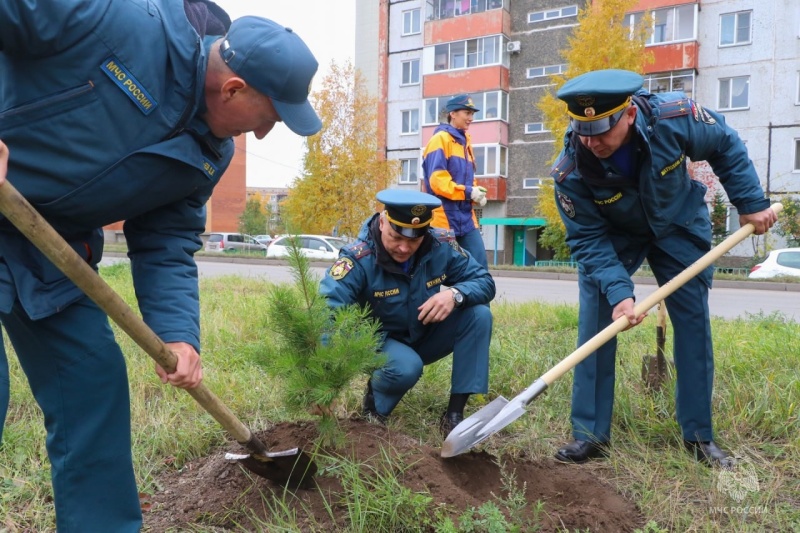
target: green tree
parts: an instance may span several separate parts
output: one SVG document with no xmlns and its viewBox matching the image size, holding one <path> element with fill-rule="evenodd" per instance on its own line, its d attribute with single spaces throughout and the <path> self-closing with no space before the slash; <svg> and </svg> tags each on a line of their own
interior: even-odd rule
<svg viewBox="0 0 800 533">
<path fill-rule="evenodd" d="M 238 227 L 240 233 L 255 235 L 264 234 L 267 230 L 267 215 L 262 206 L 260 197 L 256 195 L 248 199 L 245 205 L 245 209 L 239 219 Z"/>
<path fill-rule="evenodd" d="M 800 246 L 800 199 L 792 197 L 786 196 L 781 200 L 784 209 L 778 215 L 778 222 L 774 228 L 774 232 L 784 237 L 789 247 L 796 247 Z"/>
<path fill-rule="evenodd" d="M 718 188 L 714 194 L 711 204 L 711 211 L 710 215 L 712 227 L 712 240 L 714 247 L 728 237 L 727 222 L 728 212 L 724 194 Z"/>
<path fill-rule="evenodd" d="M 551 162 L 555 161 L 563 145 L 562 140 L 568 126 L 565 104 L 555 96 L 559 88 L 568 80 L 590 71 L 612 68 L 643 72 L 646 65 L 653 62 L 652 53 L 645 50 L 645 43 L 649 35 L 652 19 L 648 11 L 633 32 L 625 22 L 625 14 L 633 10 L 639 2 L 635 0 L 596 0 L 579 11 L 578 24 L 568 42 L 568 48 L 561 53 L 568 68 L 563 74 L 551 76 L 553 91 L 545 95 L 536 105 L 544 115 L 544 122 L 556 140 Z M 536 211 L 548 222 L 539 239 L 541 246 L 554 251 L 556 259 L 567 259 L 570 255 L 565 243 L 565 228 L 556 207 L 553 186 L 541 187 L 536 202 Z"/>
<path fill-rule="evenodd" d="M 321 89 L 313 94 L 313 104 L 322 121 L 322 131 L 306 140 L 307 151 L 304 158 L 304 176 L 296 180 L 290 188 L 288 198 L 281 204 L 281 213 L 287 228 L 293 233 L 319 233 L 328 234 L 336 230 L 339 235 L 355 236 L 366 218 L 375 212 L 375 194 L 386 187 L 399 173 L 399 162 L 386 160 L 378 150 L 377 133 L 377 100 L 370 96 L 360 73 L 348 61 L 341 67 L 334 61 Z"/>
</svg>

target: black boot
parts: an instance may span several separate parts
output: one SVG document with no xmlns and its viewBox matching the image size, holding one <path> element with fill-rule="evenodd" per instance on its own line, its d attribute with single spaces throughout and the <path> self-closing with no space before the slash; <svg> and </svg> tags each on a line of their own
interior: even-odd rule
<svg viewBox="0 0 800 533">
<path fill-rule="evenodd" d="M 735 459 L 731 457 L 713 441 L 704 441 L 706 442 L 684 440 L 685 447 L 692 453 L 696 460 L 709 466 L 717 466 L 726 469 L 733 469 L 735 465 Z"/>
<path fill-rule="evenodd" d="M 446 439 L 449 434 L 458 424 L 464 420 L 463 414 L 458 412 L 445 412 L 441 417 L 439 423 L 439 429 L 442 434 Z"/>
<path fill-rule="evenodd" d="M 579 464 L 584 463 L 590 459 L 604 457 L 608 457 L 608 443 L 603 443 L 580 440 L 575 440 L 559 449 L 555 455 L 556 459 L 561 462 Z"/>
<path fill-rule="evenodd" d="M 377 410 L 375 404 L 373 392 L 370 379 L 367 383 L 367 388 L 362 404 L 362 417 L 372 422 L 376 422 L 385 425 L 389 416 L 380 414 Z"/>
</svg>

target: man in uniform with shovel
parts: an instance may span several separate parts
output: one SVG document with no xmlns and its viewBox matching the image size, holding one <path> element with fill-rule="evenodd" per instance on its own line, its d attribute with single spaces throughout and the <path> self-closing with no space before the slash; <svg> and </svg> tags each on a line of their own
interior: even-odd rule
<svg viewBox="0 0 800 533">
<path fill-rule="evenodd" d="M 201 386 L 198 284 L 193 254 L 201 247 L 205 221 L 205 204 L 234 155 L 233 137 L 249 131 L 263 139 L 280 120 L 298 135 L 314 135 L 322 125 L 306 97 L 318 64 L 304 42 L 289 29 L 263 18 L 245 17 L 233 21 L 216 5 L 209 1 L 64 0 L 58 1 L 0 3 L 0 138 L 10 150 L 6 190 L 13 184 L 92 268 L 102 259 L 103 226 L 123 219 L 139 309 L 148 324 L 178 358 L 175 372 L 156 369 L 163 383 L 195 390 Z M 125 361 L 104 313 L 5 218 L 0 215 L 0 318 L 45 418 L 58 532 L 133 532 L 141 529 L 142 517 L 132 464 L 129 395 Z M 0 385 L 7 381 L 6 357 L 0 337 Z"/>
<path fill-rule="evenodd" d="M 707 110 L 681 93 L 651 94 L 642 90 L 643 78 L 632 71 L 604 70 L 581 75 L 567 82 L 556 95 L 566 103 L 571 125 L 565 136 L 565 147 L 553 168 L 556 198 L 572 255 L 578 263 L 580 300 L 578 344 L 582 344 L 623 315 L 633 327 L 645 317 L 634 313 L 634 284 L 630 278 L 646 258 L 660 286 L 665 284 L 711 248 L 711 225 L 705 198 L 706 187 L 688 176 L 687 159 L 708 161 L 739 214 L 740 224 L 753 223 L 755 234 L 763 234 L 777 221 L 742 141 L 720 114 Z M 676 413 L 685 446 L 698 461 L 723 467 L 733 466 L 733 459 L 713 441 L 711 402 L 714 366 L 708 300 L 713 267 L 708 268 L 667 297 L 667 307 L 674 329 L 674 353 L 677 378 Z M 616 341 L 615 337 L 575 366 L 572 402 L 573 441 L 558 450 L 555 456 L 560 462 L 579 463 L 608 454 L 614 393 Z"/>
</svg>

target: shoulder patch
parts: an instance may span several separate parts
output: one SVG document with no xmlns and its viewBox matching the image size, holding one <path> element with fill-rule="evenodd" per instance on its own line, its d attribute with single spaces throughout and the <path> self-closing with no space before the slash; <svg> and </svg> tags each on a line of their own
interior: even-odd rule
<svg viewBox="0 0 800 533">
<path fill-rule="evenodd" d="M 550 176 L 558 182 L 562 182 L 566 177 L 575 167 L 575 162 L 569 155 L 565 154 L 551 169 Z"/>
<path fill-rule="evenodd" d="M 349 257 L 341 257 L 331 266 L 329 270 L 329 274 L 333 279 L 338 281 L 342 279 L 353 269 L 354 265 L 353 261 Z"/>
<path fill-rule="evenodd" d="M 706 109 L 705 109 L 698 103 L 692 100 L 690 100 L 691 109 L 693 118 L 698 122 L 702 121 L 704 123 L 710 125 L 716 124 L 716 119 L 711 116 Z"/>
<path fill-rule="evenodd" d="M 575 214 L 575 210 L 574 205 L 571 199 L 565 194 L 559 191 L 558 190 L 557 195 L 561 207 L 564 213 L 570 218 L 574 218 Z"/>
<path fill-rule="evenodd" d="M 659 118 L 662 119 L 666 119 L 688 115 L 692 109 L 691 101 L 687 98 L 682 98 L 682 99 L 663 102 L 658 106 L 660 111 Z"/>
</svg>

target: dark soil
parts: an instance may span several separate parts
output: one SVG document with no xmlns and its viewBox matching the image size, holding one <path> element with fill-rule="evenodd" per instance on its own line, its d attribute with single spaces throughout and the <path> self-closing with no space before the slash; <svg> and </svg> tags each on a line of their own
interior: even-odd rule
<svg viewBox="0 0 800 533">
<path fill-rule="evenodd" d="M 180 471 L 169 470 L 155 481 L 161 490 L 152 495 L 142 494 L 145 531 L 262 531 L 270 516 L 270 504 L 283 499 L 295 510 L 303 531 L 323 532 L 348 530 L 348 511 L 341 503 L 343 492 L 341 480 L 329 470 L 315 476 L 313 488 L 287 494 L 284 488 L 266 479 L 255 477 L 238 464 L 226 462 L 224 452 L 243 453 L 242 448 L 234 442 L 224 448 L 186 464 Z M 340 421 L 347 434 L 347 447 L 338 454 L 346 454 L 360 464 L 379 464 L 384 449 L 408 468 L 397 476 L 410 491 L 430 493 L 435 507 L 446 505 L 447 512 L 455 521 L 464 510 L 507 496 L 497 458 L 485 452 L 474 451 L 447 459 L 441 458 L 437 449 L 422 445 L 408 436 L 388 428 L 357 419 Z M 544 504 L 538 515 L 539 531 L 565 531 L 629 532 L 644 526 L 644 520 L 636 505 L 622 496 L 598 476 L 598 470 L 590 466 L 563 465 L 551 459 L 533 462 L 503 458 L 503 471 L 514 473 L 517 490 L 523 487 L 528 504 L 526 518 L 531 519 L 537 500 Z M 294 424 L 282 423 L 256 435 L 272 450 L 295 448 L 310 450 L 317 435 L 316 427 L 309 423 Z M 374 477 L 376 471 L 365 466 L 363 476 Z M 327 456 L 337 454 L 322 450 Z"/>
</svg>

